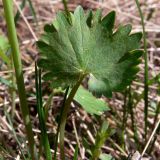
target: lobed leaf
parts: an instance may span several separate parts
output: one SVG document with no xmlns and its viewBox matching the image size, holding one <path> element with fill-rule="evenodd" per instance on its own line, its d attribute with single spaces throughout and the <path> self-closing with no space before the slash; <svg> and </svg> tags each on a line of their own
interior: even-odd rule
<svg viewBox="0 0 160 160">
<path fill-rule="evenodd" d="M 54 87 L 64 86 L 63 87 L 76 85 L 75 84 L 82 75 L 90 75 L 89 85 L 89 89 L 99 95 L 111 96 L 113 92 L 120 91 L 124 89 L 128 85 L 129 85 L 134 78 L 139 69 L 138 70 L 138 65 L 140 62 L 140 58 L 144 51 L 139 50 L 140 42 L 142 35 L 141 33 L 130 34 L 132 28 L 131 25 L 122 25 L 114 32 L 115 11 L 111 12 L 103 18 L 102 18 L 100 9 L 95 14 L 91 11 L 86 15 L 83 9 L 79 6 L 71 16 L 71 23 L 69 23 L 67 17 L 63 12 L 59 12 L 56 17 L 53 23 L 45 27 L 45 32 L 42 37 L 37 43 L 38 48 L 40 52 L 40 57 L 38 65 L 46 71 L 43 79 L 53 81 Z"/>
</svg>

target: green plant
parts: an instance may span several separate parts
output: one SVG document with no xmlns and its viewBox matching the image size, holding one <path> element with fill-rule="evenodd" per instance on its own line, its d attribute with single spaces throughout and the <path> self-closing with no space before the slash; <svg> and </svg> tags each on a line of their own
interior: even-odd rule
<svg viewBox="0 0 160 160">
<path fill-rule="evenodd" d="M 137 128 L 134 115 L 133 106 L 133 98 L 131 94 L 132 94 L 131 87 L 130 85 L 129 89 L 128 104 L 129 111 L 131 116 L 132 126 L 132 130 L 134 133 L 134 138 L 136 145 L 139 144 L 138 136 L 137 132 Z"/>
<path fill-rule="evenodd" d="M 5 15 L 7 26 L 8 32 L 8 36 L 12 51 L 13 63 L 14 63 L 15 73 L 17 85 L 19 95 L 21 111 L 22 111 L 23 120 L 26 128 L 26 132 L 29 144 L 30 153 L 33 160 L 36 159 L 35 152 L 34 140 L 31 123 L 30 119 L 28 106 L 26 96 L 24 81 L 22 69 L 22 65 L 21 63 L 19 47 L 18 42 L 14 20 L 13 13 L 13 2 L 9 0 L 3 0 L 3 4 Z"/>
<path fill-rule="evenodd" d="M 91 160 L 98 160 L 98 159 L 102 154 L 101 148 L 104 144 L 107 138 L 113 134 L 114 132 L 114 130 L 110 129 L 108 123 L 105 121 L 104 121 L 101 127 L 97 133 L 95 143 L 91 150 L 92 155 Z"/>
<path fill-rule="evenodd" d="M 47 131 L 45 123 L 46 122 L 45 118 L 45 114 L 44 109 L 42 103 L 42 91 L 41 86 L 42 88 L 41 81 L 41 69 L 40 71 L 37 67 L 37 64 L 35 64 L 35 77 L 36 87 L 36 91 L 37 107 L 38 116 L 39 118 L 40 128 L 42 136 L 40 138 L 42 142 L 45 152 L 46 158 L 48 160 L 52 160 L 52 154 L 51 156 L 50 146 L 48 138 Z"/>
<path fill-rule="evenodd" d="M 145 63 L 144 78 L 144 105 L 145 105 L 144 109 L 144 113 L 145 129 L 145 143 L 147 139 L 147 135 L 148 121 L 148 85 L 149 87 L 148 80 L 149 82 L 148 77 L 148 60 L 147 45 L 147 41 L 145 29 L 144 18 L 140 5 L 138 0 L 135 0 L 139 13 L 141 20 L 142 27 L 143 31 L 143 35 L 144 51 L 144 57 Z"/>
<path fill-rule="evenodd" d="M 131 30 L 131 25 L 120 26 L 114 33 L 113 31 L 115 16 L 114 10 L 104 17 L 102 18 L 100 9 L 95 14 L 91 11 L 86 15 L 81 7 L 77 7 L 74 13 L 75 14 L 69 13 L 70 19 L 68 19 L 68 15 L 62 12 L 58 13 L 53 23 L 44 27 L 45 32 L 37 43 L 38 48 L 41 56 L 39 60 L 38 64 L 45 72 L 43 79 L 52 82 L 53 88 L 60 87 L 65 88 L 70 87 L 71 89 L 64 103 L 64 108 L 60 125 L 60 137 L 61 159 L 65 160 L 64 149 L 64 133 L 67 115 L 72 101 L 81 83 L 86 76 L 89 76 L 88 86 L 90 91 L 99 96 L 103 95 L 107 96 L 111 96 L 113 92 L 121 91 L 129 85 L 134 78 L 139 69 L 138 70 L 138 65 L 140 62 L 140 58 L 144 51 L 138 50 L 142 34 L 140 33 L 130 34 Z"/>
<path fill-rule="evenodd" d="M 103 119 L 100 125 L 101 126 L 96 133 L 94 145 L 93 143 L 91 146 L 87 139 L 83 138 L 83 146 L 85 147 L 87 154 L 88 152 L 90 156 L 90 160 L 95 160 L 99 159 L 104 160 L 114 160 L 112 156 L 108 154 L 102 153 L 102 148 L 108 138 L 113 135 L 115 131 L 109 127 L 109 125 L 107 121 Z"/>
</svg>

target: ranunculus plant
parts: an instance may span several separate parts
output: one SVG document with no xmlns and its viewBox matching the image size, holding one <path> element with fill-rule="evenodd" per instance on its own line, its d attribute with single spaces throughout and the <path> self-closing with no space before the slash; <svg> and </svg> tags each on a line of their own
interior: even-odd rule
<svg viewBox="0 0 160 160">
<path fill-rule="evenodd" d="M 64 103 L 64 109 L 62 113 L 60 124 L 60 137 L 61 159 L 65 159 L 64 150 L 64 133 L 67 115 L 72 101 L 81 83 L 85 77 L 89 76 L 88 87 L 90 91 L 97 95 L 111 96 L 113 92 L 123 91 L 132 81 L 138 71 L 138 65 L 140 62 L 140 58 L 144 51 L 139 50 L 140 42 L 142 35 L 141 33 L 137 33 L 131 34 L 132 25 L 121 25 L 116 29 L 114 29 L 115 15 L 114 11 L 103 17 L 102 17 L 100 9 L 94 13 L 91 11 L 85 14 L 83 9 L 79 6 L 72 15 L 72 13 L 66 14 L 62 12 L 59 12 L 52 24 L 46 25 L 44 28 L 44 33 L 37 44 L 40 54 L 40 58 L 38 64 L 45 72 L 44 77 L 43 75 L 44 80 L 51 82 L 53 87 L 59 87 L 66 88 L 71 87 L 69 93 Z"/>
</svg>

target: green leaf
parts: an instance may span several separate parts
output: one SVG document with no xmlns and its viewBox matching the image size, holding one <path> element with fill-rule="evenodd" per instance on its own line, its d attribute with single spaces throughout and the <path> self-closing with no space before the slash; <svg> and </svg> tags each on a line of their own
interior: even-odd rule
<svg viewBox="0 0 160 160">
<path fill-rule="evenodd" d="M 9 43 L 6 37 L 2 36 L 0 36 L 0 57 L 3 61 L 9 65 L 10 65 L 10 60 L 7 56 L 6 53 L 7 51 L 10 47 Z"/>
<path fill-rule="evenodd" d="M 85 149 L 89 151 L 91 155 L 91 149 L 90 145 L 88 141 L 84 136 L 82 139 L 82 143 Z"/>
<path fill-rule="evenodd" d="M 111 155 L 107 154 L 101 154 L 100 156 L 100 160 L 115 160 Z"/>
<path fill-rule="evenodd" d="M 92 22 L 93 14 L 91 10 L 89 10 L 87 15 L 86 22 L 89 27 L 93 26 L 92 25 Z"/>
<path fill-rule="evenodd" d="M 76 144 L 75 153 L 74 151 L 74 156 L 73 160 L 78 160 L 78 144 Z"/>
<path fill-rule="evenodd" d="M 98 99 L 95 97 L 87 90 L 81 86 L 80 86 L 74 98 L 88 113 L 93 114 L 100 115 L 105 111 L 109 110 L 109 108 L 106 103 L 102 100 Z"/>
<path fill-rule="evenodd" d="M 11 82 L 8 80 L 0 76 L 0 83 L 4 84 L 10 88 L 14 89 L 15 90 L 17 89 L 15 88 L 17 87 L 13 86 L 12 82 Z"/>
<path fill-rule="evenodd" d="M 1 35 L 0 38 L 0 47 L 2 51 L 6 52 L 10 46 L 8 41 L 7 38 Z"/>
<path fill-rule="evenodd" d="M 112 33 L 112 30 L 114 26 L 115 20 L 115 13 L 116 15 L 115 11 L 111 11 L 109 14 L 102 19 L 102 25 Z"/>
<path fill-rule="evenodd" d="M 101 22 L 102 12 L 102 10 L 101 9 L 97 9 L 97 11 L 96 11 L 94 16 L 93 17 L 93 26 L 95 24 L 96 26 L 96 24 Z"/>
<path fill-rule="evenodd" d="M 95 13 L 89 12 L 86 16 L 83 9 L 79 6 L 75 11 L 73 15 L 71 12 L 71 19 L 72 23 L 70 24 L 67 19 L 65 13 L 61 12 L 58 13 L 54 22 L 50 25 L 51 31 L 44 33 L 42 37 L 37 43 L 38 48 L 40 53 L 40 57 L 38 65 L 44 69 L 45 73 L 43 78 L 46 80 L 53 81 L 54 87 L 63 87 L 72 86 L 76 84 L 76 83 L 82 75 L 90 75 L 89 89 L 99 95 L 111 96 L 113 92 L 121 91 L 122 90 L 131 83 L 139 69 L 138 70 L 138 65 L 140 62 L 140 58 L 144 51 L 139 50 L 140 42 L 142 35 L 141 33 L 130 34 L 131 30 L 131 25 L 120 25 L 120 27 L 113 32 L 114 28 L 115 12 L 113 11 L 103 18 L 101 18 L 101 11 L 99 10 Z M 98 86 L 96 86 L 98 81 Z"/>
</svg>

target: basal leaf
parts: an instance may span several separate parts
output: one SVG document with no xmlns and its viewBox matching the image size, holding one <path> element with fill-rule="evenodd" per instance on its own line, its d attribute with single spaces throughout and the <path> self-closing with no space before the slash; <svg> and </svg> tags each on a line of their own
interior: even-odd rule
<svg viewBox="0 0 160 160">
<path fill-rule="evenodd" d="M 93 114 L 100 115 L 105 111 L 109 110 L 109 108 L 106 103 L 102 100 L 98 99 L 95 97 L 87 90 L 81 86 L 80 86 L 74 98 L 88 113 Z"/>
<path fill-rule="evenodd" d="M 70 86 L 72 87 L 79 79 L 83 75 L 90 75 L 89 88 L 92 91 L 101 95 L 111 96 L 112 92 L 117 91 L 123 90 L 126 86 L 130 84 L 133 79 L 138 71 L 138 65 L 140 62 L 140 58 L 143 53 L 144 52 L 139 50 L 140 42 L 142 35 L 141 33 L 130 34 L 131 30 L 131 25 L 121 25 L 118 29 L 114 30 L 115 12 L 113 11 L 111 12 L 103 18 L 102 18 L 100 9 L 96 13 L 90 12 L 86 15 L 80 5 L 71 16 L 72 23 L 69 23 L 67 17 L 63 12 L 59 12 L 56 17 L 52 24 L 45 28 L 45 32 L 42 37 L 37 43 L 38 48 L 40 52 L 39 66 L 45 70 L 46 74 L 44 75 L 44 79 L 48 80 L 53 81 L 54 87 L 64 86 L 62 87 Z M 96 87 L 97 81 L 101 86 Z"/>
</svg>

